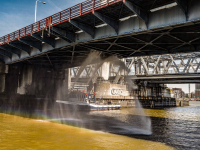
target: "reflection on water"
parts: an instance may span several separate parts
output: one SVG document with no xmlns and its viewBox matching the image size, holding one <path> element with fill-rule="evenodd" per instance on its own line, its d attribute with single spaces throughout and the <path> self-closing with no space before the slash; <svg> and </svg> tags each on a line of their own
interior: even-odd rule
<svg viewBox="0 0 200 150">
<path fill-rule="evenodd" d="M 183 149 L 192 149 L 197 150 L 195 149 L 200 149 L 200 114 L 200 102 L 190 102 L 191 105 L 188 107 L 177 107 L 158 109 L 144 109 L 146 115 L 151 117 L 152 123 L 152 130 L 153 134 L 149 136 L 136 135 L 132 135 L 130 134 L 131 137 L 143 139 L 155 141 L 162 142 L 182 150 Z M 139 113 L 138 114 L 137 108 L 126 108 L 128 109 L 123 109 L 114 111 L 106 112 L 91 112 L 91 114 L 95 115 L 106 116 L 115 118 L 120 121 L 131 123 L 137 122 L 138 121 L 134 119 L 136 115 L 137 116 L 144 115 Z"/>
<path fill-rule="evenodd" d="M 97 149 L 119 149 L 143 150 L 147 149 L 158 150 L 162 149 L 169 150 L 174 148 L 169 147 L 164 144 L 149 141 L 141 140 L 129 137 L 100 132 L 90 131 L 92 130 L 83 129 L 66 125 L 40 120 L 29 119 L 5 114 L 0 114 L 0 149 L 10 150 L 17 149 L 40 149 L 45 150 L 56 149 L 60 150 L 73 149 L 78 149 L 76 150 L 85 149 L 85 150 L 92 149 L 90 150 Z"/>
</svg>

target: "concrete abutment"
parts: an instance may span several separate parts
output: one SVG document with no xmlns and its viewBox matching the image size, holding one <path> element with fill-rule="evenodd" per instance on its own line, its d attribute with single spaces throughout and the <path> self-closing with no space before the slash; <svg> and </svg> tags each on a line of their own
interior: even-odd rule
<svg viewBox="0 0 200 150">
<path fill-rule="evenodd" d="M 0 109 L 5 110 L 18 110 L 29 111 L 49 109 L 51 108 L 57 99 L 67 99 L 68 90 L 70 87 L 71 82 L 70 71 L 68 68 L 56 70 L 47 67 L 41 66 L 30 65 L 24 64 L 6 65 L 2 62 L 0 62 Z"/>
</svg>

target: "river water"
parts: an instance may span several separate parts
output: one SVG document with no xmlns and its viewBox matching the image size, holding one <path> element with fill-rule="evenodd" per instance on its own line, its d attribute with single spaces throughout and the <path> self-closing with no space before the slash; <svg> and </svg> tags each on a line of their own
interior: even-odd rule
<svg viewBox="0 0 200 150">
<path fill-rule="evenodd" d="M 144 149 L 151 150 L 185 149 L 196 150 L 200 149 L 200 102 L 190 102 L 190 107 L 180 107 L 157 109 L 144 109 L 146 116 L 150 117 L 152 124 L 152 135 L 142 135 L 134 134 L 136 128 L 144 126 L 137 123 L 141 116 L 137 108 L 131 108 L 109 111 L 91 112 L 86 115 L 79 114 L 77 118 L 71 118 L 67 117 L 58 123 L 55 119 L 46 119 L 46 120 L 26 118 L 14 115 L 0 113 L 0 150 L 26 149 L 30 150 L 35 149 L 47 150 L 54 149 L 76 149 L 78 150 L 83 149 L 87 150 L 100 149 L 107 149 L 146 150 Z"/>
</svg>

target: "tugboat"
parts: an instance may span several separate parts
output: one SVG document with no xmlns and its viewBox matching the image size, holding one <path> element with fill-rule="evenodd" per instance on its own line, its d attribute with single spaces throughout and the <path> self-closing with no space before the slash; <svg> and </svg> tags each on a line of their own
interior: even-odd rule
<svg viewBox="0 0 200 150">
<path fill-rule="evenodd" d="M 95 93 L 93 94 L 86 93 L 78 91 L 71 91 L 69 95 L 68 100 L 65 101 L 61 100 L 56 100 L 57 103 L 69 105 L 78 106 L 78 108 L 83 110 L 84 109 L 90 109 L 88 110 L 93 111 L 110 110 L 114 110 L 119 109 L 123 106 L 119 105 L 111 105 L 107 104 L 105 105 L 97 104 L 96 102 Z"/>
</svg>

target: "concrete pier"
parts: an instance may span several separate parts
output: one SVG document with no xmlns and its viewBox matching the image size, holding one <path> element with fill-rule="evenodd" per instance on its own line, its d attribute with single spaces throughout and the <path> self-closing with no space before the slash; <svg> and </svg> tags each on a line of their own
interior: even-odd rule
<svg viewBox="0 0 200 150">
<path fill-rule="evenodd" d="M 176 106 L 179 107 L 189 106 L 189 101 L 187 100 L 176 100 Z"/>
<path fill-rule="evenodd" d="M 11 65 L 7 66 L 2 61 L 0 64 L 0 109 L 8 108 L 16 110 L 16 109 L 25 110 L 43 109 L 44 107 L 49 108 L 54 104 L 56 99 L 66 99 L 70 85 L 71 81 L 70 74 L 70 70 L 67 68 L 57 70 L 43 66 L 20 64 Z"/>
</svg>

